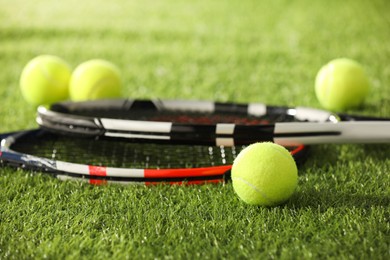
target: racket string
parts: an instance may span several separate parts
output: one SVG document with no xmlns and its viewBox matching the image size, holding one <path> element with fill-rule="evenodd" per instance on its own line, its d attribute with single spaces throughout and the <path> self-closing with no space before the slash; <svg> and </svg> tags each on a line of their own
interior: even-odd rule
<svg viewBox="0 0 390 260">
<path fill-rule="evenodd" d="M 116 167 L 121 168 L 157 169 L 172 168 L 193 168 L 224 165 L 231 164 L 237 155 L 244 147 L 223 147 L 194 145 L 190 146 L 146 143 L 138 143 L 115 141 L 111 139 L 92 139 L 61 136 L 45 133 L 44 135 L 23 137 L 11 146 L 11 149 L 15 151 L 49 159 L 90 165 Z"/>
<path fill-rule="evenodd" d="M 295 121 L 294 117 L 286 114 L 267 114 L 263 116 L 255 116 L 236 114 L 219 114 L 217 113 L 209 114 L 193 113 L 195 112 L 185 114 L 176 112 L 177 113 L 171 112 L 158 112 L 160 113 L 149 116 L 140 116 L 136 115 L 137 113 L 133 114 L 134 118 L 130 118 L 136 120 L 157 121 L 161 121 L 177 123 L 190 124 L 210 125 L 214 124 L 223 123 L 230 123 L 240 125 L 265 125 L 276 122 L 282 122 Z"/>
<path fill-rule="evenodd" d="M 116 139 L 100 137 L 95 139 L 91 138 L 82 138 L 58 135 L 43 131 L 21 136 L 11 145 L 10 149 L 16 152 L 54 160 L 82 164 L 122 168 L 143 169 L 163 169 L 186 168 L 195 168 L 215 166 L 230 165 L 238 155 L 246 146 L 235 146 L 231 147 L 217 146 L 189 145 L 177 145 L 169 144 L 125 142 Z M 299 147 L 288 147 L 294 154 L 299 155 L 301 150 Z"/>
<path fill-rule="evenodd" d="M 276 112 L 272 110 L 267 114 L 260 116 L 254 116 L 243 113 L 226 113 L 217 112 L 209 113 L 190 111 L 183 111 L 163 110 L 157 111 L 139 110 L 135 109 L 130 111 L 113 109 L 109 110 L 102 109 L 84 110 L 80 109 L 75 111 L 72 111 L 74 115 L 93 117 L 97 115 L 101 118 L 106 118 L 130 120 L 155 121 L 162 122 L 168 122 L 188 124 L 198 124 L 202 125 L 222 123 L 231 123 L 241 125 L 260 125 L 269 124 L 275 122 L 286 122 L 297 121 L 294 117 L 286 113 Z"/>
</svg>

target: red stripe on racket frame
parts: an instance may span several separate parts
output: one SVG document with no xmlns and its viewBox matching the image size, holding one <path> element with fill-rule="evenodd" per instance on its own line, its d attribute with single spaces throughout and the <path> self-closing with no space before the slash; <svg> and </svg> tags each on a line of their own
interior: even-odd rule
<svg viewBox="0 0 390 260">
<path fill-rule="evenodd" d="M 94 166 L 90 165 L 88 166 L 89 170 L 89 175 L 94 176 L 107 176 L 107 171 L 106 167 L 100 166 Z"/>
<path fill-rule="evenodd" d="M 154 169 L 145 169 L 144 172 L 144 177 L 147 178 L 162 178 L 160 177 L 174 178 L 197 177 L 212 176 L 216 176 L 225 174 L 227 171 L 231 169 L 231 165 L 223 165 L 225 166 L 220 166 L 203 168 L 199 168 L 185 169 L 187 168 L 181 169 L 171 169 L 173 170 L 166 169 L 162 170 Z M 161 176 L 162 171 L 164 172 L 164 176 Z"/>
</svg>

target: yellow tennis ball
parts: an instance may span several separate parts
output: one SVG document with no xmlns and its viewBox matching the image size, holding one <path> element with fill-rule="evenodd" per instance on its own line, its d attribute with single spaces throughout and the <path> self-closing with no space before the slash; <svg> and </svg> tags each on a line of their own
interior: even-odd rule
<svg viewBox="0 0 390 260">
<path fill-rule="evenodd" d="M 70 96 L 72 100 L 77 101 L 90 100 L 103 99 L 116 98 L 121 97 L 122 87 L 122 82 L 119 69 L 113 63 L 99 59 L 95 59 L 82 63 L 73 71 L 70 82 Z"/>
<path fill-rule="evenodd" d="M 26 101 L 31 104 L 36 106 L 49 104 L 67 99 L 69 95 L 69 82 L 71 74 L 71 67 L 62 59 L 56 56 L 48 55 L 41 55 L 29 61 L 22 71 L 20 79 L 20 86 L 22 94 Z"/>
<path fill-rule="evenodd" d="M 331 61 L 322 67 L 318 73 L 315 80 L 315 92 L 318 99 L 322 106 L 330 110 L 341 111 L 361 105 L 368 93 L 370 88 L 369 80 L 362 66 L 357 62 L 353 60 L 345 58 L 339 58 Z"/>
<path fill-rule="evenodd" d="M 290 152 L 282 146 L 272 143 L 255 143 L 242 150 L 235 160 L 233 164 L 231 172 L 233 187 L 237 195 L 245 202 L 252 205 L 273 206 L 281 204 L 291 197 L 296 188 L 298 180 L 298 172 L 296 164 Z"/>
</svg>

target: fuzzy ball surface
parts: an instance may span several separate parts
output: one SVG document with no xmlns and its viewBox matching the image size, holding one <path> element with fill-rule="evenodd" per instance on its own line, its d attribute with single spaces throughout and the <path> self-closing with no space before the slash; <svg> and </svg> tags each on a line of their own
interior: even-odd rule
<svg viewBox="0 0 390 260">
<path fill-rule="evenodd" d="M 20 82 L 20 87 L 22 95 L 27 102 L 35 106 L 42 105 L 46 105 L 67 99 L 69 95 L 69 84 L 71 73 L 71 66 L 61 58 L 51 55 L 40 55 L 28 62 L 21 73 Z"/>
<path fill-rule="evenodd" d="M 117 98 L 121 97 L 122 87 L 122 82 L 119 69 L 112 63 L 108 61 L 99 59 L 93 59 L 85 62 L 81 64 L 73 71 L 70 82 L 70 96 L 71 100 L 76 101 Z"/>
<path fill-rule="evenodd" d="M 255 143 L 242 150 L 235 160 L 233 164 L 231 173 L 233 186 L 235 192 L 241 199 L 248 204 L 266 206 L 275 206 L 281 204 L 290 198 L 297 186 L 298 178 L 298 170 L 294 159 L 288 150 L 282 146 L 272 143 Z"/>
<path fill-rule="evenodd" d="M 317 98 L 322 106 L 328 110 L 337 111 L 341 111 L 356 107 L 362 104 L 369 91 L 370 87 L 369 80 L 362 66 L 357 62 L 353 60 L 345 58 L 339 58 L 331 61 L 327 64 L 323 66 L 317 74 L 315 82 L 315 91 Z"/>
</svg>

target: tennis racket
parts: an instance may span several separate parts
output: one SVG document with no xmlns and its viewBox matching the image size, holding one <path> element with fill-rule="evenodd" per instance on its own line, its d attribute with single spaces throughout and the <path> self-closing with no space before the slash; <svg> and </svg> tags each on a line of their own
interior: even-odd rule
<svg viewBox="0 0 390 260">
<path fill-rule="evenodd" d="M 81 102 L 67 102 L 55 104 L 49 108 L 39 107 L 37 121 L 42 128 L 55 132 L 83 136 L 100 136 L 146 140 L 158 142 L 180 143 L 225 146 L 244 145 L 260 141 L 271 141 L 285 146 L 292 145 L 328 143 L 390 143 L 390 119 L 331 113 L 327 111 L 301 107 L 291 108 L 287 107 L 269 106 L 258 103 L 245 104 L 227 103 L 220 103 L 204 101 L 166 100 L 126 100 L 105 100 Z"/>
<path fill-rule="evenodd" d="M 110 182 L 132 184 L 144 184 L 148 185 L 157 183 L 184 184 L 220 183 L 229 179 L 232 161 L 245 146 L 229 147 L 222 147 L 198 145 L 178 145 L 144 142 L 124 142 L 118 139 L 101 136 L 93 139 L 60 135 L 41 130 L 30 130 L 2 136 L 0 155 L 1 164 L 37 172 L 48 173 L 62 180 L 75 179 L 82 179 L 94 184 L 102 184 Z M 306 150 L 304 146 L 288 147 L 297 162 L 301 163 L 306 157 Z"/>
</svg>

